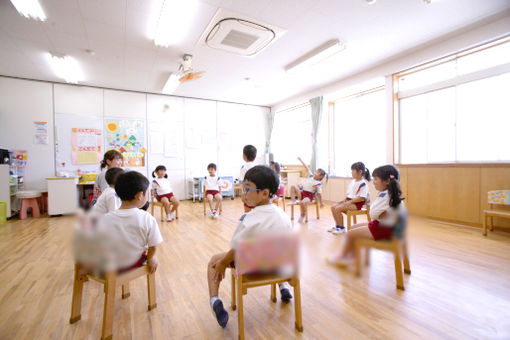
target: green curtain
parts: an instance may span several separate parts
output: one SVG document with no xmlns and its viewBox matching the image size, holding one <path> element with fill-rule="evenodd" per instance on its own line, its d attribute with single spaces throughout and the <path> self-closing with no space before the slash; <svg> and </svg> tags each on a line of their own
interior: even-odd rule
<svg viewBox="0 0 510 340">
<path fill-rule="evenodd" d="M 312 146 L 311 167 L 312 173 L 317 169 L 318 151 L 317 145 L 318 135 L 320 124 L 322 118 L 323 104 L 323 98 L 321 95 L 320 97 L 316 97 L 309 100 L 311 107 L 312 132 Z"/>
</svg>

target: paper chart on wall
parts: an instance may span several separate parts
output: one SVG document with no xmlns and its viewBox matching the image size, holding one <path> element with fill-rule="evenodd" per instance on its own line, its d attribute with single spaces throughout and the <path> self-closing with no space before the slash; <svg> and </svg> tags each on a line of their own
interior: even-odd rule
<svg viewBox="0 0 510 340">
<path fill-rule="evenodd" d="M 102 147 L 102 129 L 80 128 L 72 128 L 71 137 L 71 156 L 72 164 L 76 165 L 93 164 L 99 163 L 101 159 Z"/>
<path fill-rule="evenodd" d="M 47 145 L 48 141 L 47 122 L 34 122 L 34 144 L 41 145 Z"/>
<path fill-rule="evenodd" d="M 142 120 L 116 119 L 105 119 L 106 135 L 106 149 L 109 150 L 114 149 L 122 153 L 124 158 L 124 166 L 131 167 L 141 167 L 145 166 L 146 149 L 145 144 L 145 122 Z"/>
</svg>

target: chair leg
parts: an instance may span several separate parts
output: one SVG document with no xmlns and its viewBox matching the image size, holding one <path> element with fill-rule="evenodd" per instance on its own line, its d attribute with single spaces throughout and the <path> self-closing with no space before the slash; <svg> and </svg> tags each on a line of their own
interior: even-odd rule
<svg viewBox="0 0 510 340">
<path fill-rule="evenodd" d="M 69 322 L 72 324 L 80 320 L 81 318 L 81 308 L 83 288 L 84 281 L 84 276 L 80 274 L 79 267 L 76 263 L 75 266 L 74 281 L 73 288 L 72 305 L 71 312 L 71 316 Z"/>
<path fill-rule="evenodd" d="M 175 211 L 175 219 L 177 220 L 179 218 L 178 213 L 178 208 L 176 208 Z"/>
<path fill-rule="evenodd" d="M 26 199 L 22 199 L 21 201 L 20 212 L 20 219 L 22 219 L 22 220 L 27 218 L 28 201 Z"/>
<path fill-rule="evenodd" d="M 165 216 L 164 207 L 165 206 L 161 205 L 160 208 L 161 221 L 164 222 L 165 218 L 164 220 Z"/>
<path fill-rule="evenodd" d="M 127 283 L 123 284 L 122 287 L 122 299 L 125 299 L 129 297 L 130 296 L 129 283 L 128 281 Z"/>
<path fill-rule="evenodd" d="M 365 265 L 368 266 L 370 265 L 370 249 L 369 247 L 365 247 Z"/>
<path fill-rule="evenodd" d="M 31 207 L 32 216 L 33 218 L 37 218 L 41 216 L 40 215 L 39 205 L 36 198 L 30 198 L 29 201 L 28 206 Z"/>
<path fill-rule="evenodd" d="M 396 272 L 397 289 L 399 289 L 404 290 L 404 286 L 402 268 L 402 262 L 400 258 L 399 249 L 395 249 L 394 252 L 395 274 Z"/>
<path fill-rule="evenodd" d="M 307 224 L 308 220 L 308 205 L 309 204 L 305 205 L 305 221 Z"/>
<path fill-rule="evenodd" d="M 147 274 L 148 297 L 148 309 L 149 311 L 157 307 L 156 296 L 156 294 L 155 273 L 149 274 L 151 273 Z"/>
<path fill-rule="evenodd" d="M 353 223 L 356 224 L 357 224 L 357 216 L 355 215 L 352 216 L 353 220 Z"/>
<path fill-rule="evenodd" d="M 301 299 L 300 282 L 298 278 L 295 278 L 294 281 L 295 281 L 294 286 L 294 290 L 295 318 L 295 327 L 299 332 L 303 332 L 302 316 L 301 303 Z"/>
<path fill-rule="evenodd" d="M 106 278 L 104 286 L 105 296 L 104 309 L 103 320 L 102 333 L 101 340 L 113 339 L 112 338 L 113 319 L 114 313 L 115 294 L 116 282 L 116 273 L 106 273 Z"/>
<path fill-rule="evenodd" d="M 291 220 L 294 220 L 294 206 L 292 203 L 291 208 Z"/>
<path fill-rule="evenodd" d="M 494 231 L 494 227 L 493 216 L 491 216 L 490 219 L 490 229 L 488 230 L 493 231 Z"/>
<path fill-rule="evenodd" d="M 317 219 L 320 219 L 320 208 L 318 200 L 316 203 L 316 213 Z"/>
<path fill-rule="evenodd" d="M 348 232 L 351 228 L 351 216 L 347 211 L 346 216 L 347 226 L 347 230 Z"/>
<path fill-rule="evenodd" d="M 406 239 L 403 243 L 402 247 L 403 257 L 404 269 L 404 273 L 409 274 L 411 274 L 410 264 L 408 254 L 407 244 L 407 240 Z"/>
<path fill-rule="evenodd" d="M 361 248 L 362 248 L 360 244 L 357 241 L 354 246 L 355 248 L 355 267 L 356 265 L 355 274 L 357 277 L 361 276 Z"/>
<path fill-rule="evenodd" d="M 271 285 L 271 300 L 272 302 L 276 302 L 277 301 L 276 296 L 276 284 L 274 283 L 272 284 Z"/>
<path fill-rule="evenodd" d="M 203 215 L 206 216 L 206 197 L 204 197 L 203 202 Z"/>
<path fill-rule="evenodd" d="M 236 281 L 234 272 L 232 270 L 231 277 L 231 308 L 234 310 L 236 310 Z"/>
<path fill-rule="evenodd" d="M 283 208 L 284 212 L 286 211 L 286 207 L 285 196 L 283 196 L 282 199 L 283 204 Z"/>
<path fill-rule="evenodd" d="M 483 236 L 487 236 L 487 216 L 484 212 L 483 221 Z"/>
<path fill-rule="evenodd" d="M 238 311 L 238 329 L 239 339 L 242 340 L 244 339 L 244 325 L 243 304 L 243 293 L 242 276 L 240 275 L 237 280 L 237 302 L 239 306 Z"/>
</svg>

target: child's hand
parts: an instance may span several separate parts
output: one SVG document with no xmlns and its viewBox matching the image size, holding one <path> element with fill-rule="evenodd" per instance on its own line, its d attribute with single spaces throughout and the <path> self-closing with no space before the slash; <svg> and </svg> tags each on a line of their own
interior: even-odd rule
<svg viewBox="0 0 510 340">
<path fill-rule="evenodd" d="M 301 158 L 301 157 L 296 158 L 301 162 L 303 162 Z"/>
<path fill-rule="evenodd" d="M 156 270 L 158 266 L 158 261 L 156 257 L 153 257 L 149 260 L 148 260 L 147 264 L 149 268 L 150 273 L 153 274 Z"/>
<path fill-rule="evenodd" d="M 224 261 L 220 260 L 214 264 L 213 267 L 216 271 L 214 276 L 214 280 L 217 282 L 221 282 L 225 275 L 226 265 L 222 262 Z"/>
</svg>

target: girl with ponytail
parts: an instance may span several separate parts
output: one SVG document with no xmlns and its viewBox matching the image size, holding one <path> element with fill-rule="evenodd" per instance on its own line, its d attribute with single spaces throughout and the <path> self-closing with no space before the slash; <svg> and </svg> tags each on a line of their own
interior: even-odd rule
<svg viewBox="0 0 510 340">
<path fill-rule="evenodd" d="M 354 245 L 356 240 L 362 238 L 377 240 L 388 240 L 392 238 L 394 228 L 398 222 L 399 217 L 401 210 L 405 209 L 399 183 L 400 174 L 397 168 L 392 165 L 385 165 L 375 169 L 373 173 L 373 180 L 375 188 L 379 191 L 378 196 L 371 205 L 370 212 L 371 222 L 357 225 L 352 230 L 347 233 L 342 251 L 338 255 L 328 258 L 328 263 L 343 267 L 354 261 Z"/>
<path fill-rule="evenodd" d="M 333 205 L 331 209 L 336 225 L 328 230 L 334 234 L 338 234 L 346 232 L 343 222 L 343 213 L 350 210 L 361 210 L 368 198 L 369 192 L 368 183 L 371 179 L 370 173 L 369 171 L 362 162 L 357 162 L 351 165 L 351 172 L 353 179 L 349 185 L 345 199 Z"/>
</svg>

